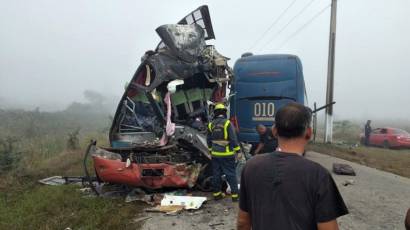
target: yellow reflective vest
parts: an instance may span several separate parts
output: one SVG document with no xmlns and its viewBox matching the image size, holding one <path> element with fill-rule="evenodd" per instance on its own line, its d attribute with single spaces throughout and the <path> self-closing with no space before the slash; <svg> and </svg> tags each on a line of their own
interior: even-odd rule
<svg viewBox="0 0 410 230">
<path fill-rule="evenodd" d="M 219 157 L 229 157 L 234 155 L 236 151 L 240 150 L 239 144 L 237 140 L 236 134 L 229 120 L 221 116 L 216 118 L 208 124 L 208 136 L 207 140 L 208 146 L 212 156 Z"/>
</svg>

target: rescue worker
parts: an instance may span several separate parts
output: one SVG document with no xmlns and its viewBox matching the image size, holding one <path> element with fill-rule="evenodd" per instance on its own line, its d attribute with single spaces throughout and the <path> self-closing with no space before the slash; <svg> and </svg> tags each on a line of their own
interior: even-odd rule
<svg viewBox="0 0 410 230">
<path fill-rule="evenodd" d="M 262 124 L 258 124 L 256 127 L 256 131 L 258 132 L 259 136 L 259 142 L 254 152 L 254 155 L 273 152 L 276 150 L 278 143 L 276 136 L 274 133 L 275 132 L 274 125 L 273 125 L 271 131 Z"/>
<path fill-rule="evenodd" d="M 370 122 L 372 121 L 368 120 L 365 126 L 365 140 L 364 144 L 367 146 L 369 146 L 369 140 L 370 134 L 372 130 L 370 124 L 372 123 Z"/>
<path fill-rule="evenodd" d="M 238 185 L 236 173 L 235 153 L 240 150 L 235 131 L 229 120 L 226 117 L 227 110 L 224 104 L 219 103 L 215 105 L 214 112 L 214 118 L 208 125 L 208 129 L 207 144 L 212 156 L 212 165 L 213 175 L 212 179 L 213 195 L 215 200 L 222 199 L 225 195 L 222 191 L 222 175 L 225 175 L 228 183 L 231 189 L 231 197 L 233 202 L 238 201 Z"/>
</svg>

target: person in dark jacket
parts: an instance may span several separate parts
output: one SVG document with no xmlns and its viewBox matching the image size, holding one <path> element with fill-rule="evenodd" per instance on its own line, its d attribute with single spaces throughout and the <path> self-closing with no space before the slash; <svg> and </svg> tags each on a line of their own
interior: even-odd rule
<svg viewBox="0 0 410 230">
<path fill-rule="evenodd" d="M 410 230 L 410 207 L 407 212 L 405 222 L 405 226 L 406 230 Z"/>
<path fill-rule="evenodd" d="M 372 130 L 370 124 L 371 124 L 371 120 L 368 120 L 365 126 L 365 139 L 364 144 L 367 146 L 369 146 L 369 140 L 370 134 Z"/>
<path fill-rule="evenodd" d="M 238 194 L 239 192 L 236 171 L 235 153 L 240 150 L 239 142 L 237 140 L 236 134 L 234 129 L 226 115 L 227 110 L 223 103 L 216 105 L 214 111 L 214 119 L 208 125 L 208 129 L 207 144 L 212 156 L 212 165 L 213 173 L 212 182 L 214 199 L 218 200 L 223 198 L 225 194 L 222 191 L 222 175 L 225 175 L 228 183 L 231 189 L 231 197 L 233 202 L 238 201 Z"/>
<path fill-rule="evenodd" d="M 254 152 L 254 155 L 259 154 L 273 152 L 276 150 L 277 146 L 277 139 L 275 135 L 274 134 L 274 127 L 273 125 L 271 129 L 266 128 L 263 124 L 259 124 L 255 127 L 259 135 L 259 142 Z"/>
</svg>

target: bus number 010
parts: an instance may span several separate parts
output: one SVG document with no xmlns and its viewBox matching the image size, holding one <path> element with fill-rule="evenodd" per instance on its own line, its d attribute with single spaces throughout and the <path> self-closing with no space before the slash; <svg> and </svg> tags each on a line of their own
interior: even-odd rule
<svg viewBox="0 0 410 230">
<path fill-rule="evenodd" d="M 274 115 L 274 103 L 268 103 L 262 102 L 264 103 L 255 103 L 254 106 L 254 116 L 257 117 L 273 117 Z"/>
</svg>

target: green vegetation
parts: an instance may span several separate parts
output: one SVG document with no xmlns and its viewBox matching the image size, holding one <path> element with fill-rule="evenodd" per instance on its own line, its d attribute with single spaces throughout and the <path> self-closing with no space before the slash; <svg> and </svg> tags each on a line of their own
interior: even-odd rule
<svg viewBox="0 0 410 230">
<path fill-rule="evenodd" d="M 67 110 L 59 112 L 41 112 L 37 109 L 33 111 L 13 110 L 0 110 L 0 180 L 0 229 L 64 229 L 68 227 L 75 229 L 138 229 L 138 224 L 132 223 L 142 208 L 134 203 L 127 204 L 121 199 L 109 199 L 97 197 L 88 197 L 78 190 L 80 186 L 50 186 L 40 185 L 37 180 L 56 175 L 69 176 L 79 176 L 84 175 L 82 164 L 84 150 L 91 139 L 96 139 L 99 145 L 108 145 L 108 131 L 111 124 L 108 112 L 97 109 L 90 104 L 73 103 Z"/>
<path fill-rule="evenodd" d="M 136 229 L 137 224 L 129 225 L 134 217 L 135 219 L 137 213 L 135 204 L 130 204 L 124 203 L 123 199 L 119 200 L 115 199 L 106 199 L 95 197 L 86 197 L 77 190 L 78 186 L 67 186 L 58 187 L 52 186 L 34 186 L 30 189 L 26 189 L 19 194 L 8 198 L 4 198 L 0 200 L 0 229 L 64 229 L 68 227 L 72 229 Z"/>
<path fill-rule="evenodd" d="M 334 144 L 325 144 L 322 142 L 323 138 L 323 129 L 319 129 L 318 132 L 317 142 L 309 145 L 310 150 L 326 154 L 382 170 L 410 178 L 410 150 L 385 149 L 381 148 L 360 146 L 359 136 L 363 129 L 362 125 L 351 121 L 344 120 L 334 122 Z M 390 125 L 386 122 L 375 122 L 374 127 L 396 127 L 408 130 L 410 129 L 404 122 L 403 124 L 394 122 Z"/>
<path fill-rule="evenodd" d="M 10 137 L 9 137 L 2 140 L 0 140 L 0 146 L 1 144 L 0 153 L 0 173 L 2 172 L 6 172 L 12 170 L 14 166 L 16 166 L 20 160 L 21 156 L 20 152 L 15 151 L 14 143 L 18 141 L 18 139 Z"/>
<path fill-rule="evenodd" d="M 359 142 L 359 138 L 361 131 L 362 133 L 362 128 L 357 124 L 347 120 L 342 120 L 340 121 L 335 121 L 334 124 L 334 136 L 335 140 L 337 140 L 352 144 L 357 143 Z"/>
<path fill-rule="evenodd" d="M 343 145 L 334 145 L 319 143 L 309 145 L 309 150 L 310 150 L 326 154 L 354 162 L 374 168 L 389 172 L 410 178 L 410 150 L 395 150 L 371 147 L 363 147 L 365 146 L 354 147 Z"/>
</svg>

